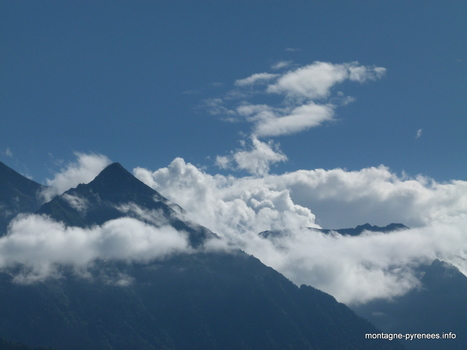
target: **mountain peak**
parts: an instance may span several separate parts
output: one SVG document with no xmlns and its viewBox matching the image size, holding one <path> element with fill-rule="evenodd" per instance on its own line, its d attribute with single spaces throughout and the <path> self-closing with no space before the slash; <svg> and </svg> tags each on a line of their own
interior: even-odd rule
<svg viewBox="0 0 467 350">
<path fill-rule="evenodd" d="M 93 180 L 87 184 L 81 184 L 46 203 L 36 213 L 48 215 L 57 221 L 61 221 L 68 226 L 89 227 L 95 225 L 101 225 L 110 220 L 125 217 L 132 217 L 144 222 L 155 225 L 169 224 L 177 230 L 187 232 L 189 237 L 189 242 L 194 246 L 201 244 L 208 237 L 215 237 L 216 235 L 204 227 L 183 220 L 178 216 L 183 210 L 176 204 L 171 202 L 156 191 L 142 182 L 129 172 L 119 163 L 111 163 Z M 157 218 L 150 217 L 153 212 L 158 212 Z M 145 211 L 150 214 L 144 216 L 140 213 Z"/>
<path fill-rule="evenodd" d="M 121 205 L 131 203 L 148 210 L 161 209 L 169 216 L 172 209 L 168 208 L 169 201 L 156 191 L 139 180 L 129 172 L 119 163 L 112 163 L 99 173 L 92 181 L 87 184 L 81 184 L 67 191 L 63 194 L 44 204 L 39 211 L 39 213 L 48 214 L 58 221 L 62 221 L 72 226 L 86 226 L 96 224 L 102 224 L 106 221 L 120 217 L 125 215 L 117 208 Z M 76 202 L 81 203 L 78 207 Z"/>
<path fill-rule="evenodd" d="M 169 201 L 161 195 L 159 193 L 142 182 L 127 170 L 119 163 L 116 162 L 109 165 L 96 176 L 96 178 L 86 185 L 92 192 L 99 193 L 99 196 L 103 199 L 111 201 L 116 203 L 123 202 L 137 201 L 143 197 L 148 198 L 154 198 L 165 203 Z"/>
<path fill-rule="evenodd" d="M 113 163 L 112 163 L 105 168 L 104 169 L 101 173 L 106 172 L 110 172 L 114 173 L 123 172 L 129 173 L 119 162 L 115 162 Z"/>
<path fill-rule="evenodd" d="M 121 181 L 139 181 L 128 171 L 120 164 L 120 163 L 116 162 L 109 165 L 100 172 L 96 177 L 90 184 L 94 182 L 105 182 L 111 180 L 112 182 Z"/>
</svg>

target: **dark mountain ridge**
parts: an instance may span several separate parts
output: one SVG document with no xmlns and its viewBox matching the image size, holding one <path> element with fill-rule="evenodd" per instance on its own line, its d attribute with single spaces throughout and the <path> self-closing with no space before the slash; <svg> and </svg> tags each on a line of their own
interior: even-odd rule
<svg viewBox="0 0 467 350">
<path fill-rule="evenodd" d="M 45 187 L 23 176 L 7 166 L 4 163 L 0 162 L 0 236 L 6 233 L 6 229 L 10 221 L 19 213 L 31 213 L 37 210 L 42 203 L 39 194 Z"/>
<path fill-rule="evenodd" d="M 239 252 L 235 254 L 219 253 L 203 253 L 178 255 L 166 260 L 143 264 L 106 263 L 98 269 L 124 271 L 134 282 L 124 287 L 107 283 L 96 277 L 102 271 L 94 271 L 96 280 L 82 279 L 71 274 L 65 278 L 29 285 L 13 284 L 9 275 L 0 274 L 0 333 L 3 337 L 33 345 L 44 344 L 57 349 L 281 349 L 402 349 L 396 342 L 365 340 L 365 333 L 379 333 L 376 328 L 329 295 L 307 286 L 298 287 L 274 270 L 265 266 L 255 258 Z"/>
</svg>

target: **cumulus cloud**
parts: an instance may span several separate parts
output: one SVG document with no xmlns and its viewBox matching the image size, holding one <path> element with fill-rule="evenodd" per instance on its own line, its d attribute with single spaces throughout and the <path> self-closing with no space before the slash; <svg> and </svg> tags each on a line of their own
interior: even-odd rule
<svg viewBox="0 0 467 350">
<path fill-rule="evenodd" d="M 232 236 L 258 232 L 271 229 L 279 229 L 305 227 L 317 227 L 314 223 L 315 218 L 309 209 L 293 203 L 289 191 L 284 189 L 278 190 L 264 186 L 261 178 L 255 177 L 236 178 L 232 176 L 210 175 L 202 171 L 190 163 L 186 163 L 183 159 L 177 157 L 168 167 L 160 169 L 154 172 L 141 168 L 136 168 L 134 172 L 136 177 L 158 191 L 167 195 L 172 200 L 182 206 L 186 211 L 188 218 L 205 226 L 223 236 L 227 235 Z"/>
<path fill-rule="evenodd" d="M 326 170 L 322 169 L 308 170 L 300 170 L 279 175 L 270 174 L 259 177 L 239 177 L 208 174 L 177 157 L 168 167 L 153 172 L 140 168 L 135 169 L 135 175 L 144 182 L 183 207 L 189 212 L 196 212 L 195 217 L 203 218 L 201 211 L 209 212 L 224 205 L 218 204 L 249 198 L 245 193 L 262 192 L 286 193 L 291 203 L 301 208 L 306 208 L 315 214 L 317 223 L 323 227 L 330 228 L 350 227 L 367 222 L 378 225 L 385 225 L 391 222 L 401 222 L 412 227 L 421 227 L 444 218 L 461 216 L 467 212 L 467 182 L 459 180 L 443 183 L 438 183 L 430 178 L 419 176 L 414 179 L 396 175 L 384 166 L 365 168 L 358 171 L 347 171 L 343 169 Z M 200 222 L 222 233 L 222 228 L 214 225 L 223 223 L 220 217 L 210 221 Z M 256 226 L 251 226 L 253 232 Z"/>
<path fill-rule="evenodd" d="M 267 143 L 262 142 L 255 137 L 251 138 L 252 145 L 251 149 L 247 150 L 244 149 L 234 152 L 229 156 L 217 156 L 216 163 L 220 168 L 229 169 L 245 170 L 254 175 L 262 176 L 268 173 L 271 165 L 272 164 L 286 161 L 287 157 L 280 151 L 278 146 L 271 141 Z"/>
<path fill-rule="evenodd" d="M 421 176 L 414 178 L 408 178 L 394 174 L 386 166 L 363 168 L 358 171 L 348 171 L 341 169 L 326 170 L 322 169 L 310 170 L 301 170 L 282 175 L 266 177 L 265 181 L 270 186 L 290 189 L 293 198 L 296 203 L 311 208 L 322 224 L 332 228 L 337 228 L 349 225 L 356 225 L 370 220 L 375 224 L 386 224 L 390 222 L 402 222 L 409 226 L 422 226 L 448 216 L 457 216 L 467 212 L 467 182 L 456 180 L 446 183 L 438 183 L 429 178 Z"/>
<path fill-rule="evenodd" d="M 41 194 L 45 202 L 46 201 L 50 201 L 55 196 L 61 194 L 67 190 L 76 186 L 81 183 L 87 183 L 93 180 L 106 166 L 110 164 L 110 160 L 106 156 L 98 154 L 92 154 L 78 153 L 74 153 L 77 158 L 76 162 L 71 162 L 51 179 L 47 179 L 46 182 L 48 186 Z"/>
<path fill-rule="evenodd" d="M 178 157 L 167 167 L 153 172 L 140 168 L 134 170 L 135 176 L 186 209 L 188 217 L 218 233 L 226 241 L 243 249 L 284 274 L 297 284 L 304 283 L 317 287 L 335 296 L 338 300 L 349 303 L 363 302 L 380 297 L 390 298 L 405 293 L 419 284 L 412 268 L 437 258 L 451 262 L 467 274 L 467 251 L 464 243 L 467 238 L 467 182 L 458 180 L 447 183 L 438 183 L 431 179 L 423 177 L 410 178 L 398 176 L 382 165 L 351 172 L 342 169 L 324 170 L 302 170 L 279 175 L 265 175 L 261 177 L 239 177 L 208 174 Z M 401 222 L 413 228 L 388 234 L 368 233 L 358 237 L 345 237 L 338 235 L 327 235 L 308 229 L 317 227 L 336 228 L 352 227 L 367 222 L 382 226 L 392 222 Z M 278 237 L 267 239 L 257 234 L 266 230 L 283 232 Z"/>
<path fill-rule="evenodd" d="M 87 229 L 75 227 L 67 227 L 45 216 L 33 215 L 17 217 L 10 225 L 7 235 L 0 238 L 0 270 L 22 266 L 21 271 L 15 275 L 15 282 L 28 283 L 59 276 L 60 266 L 71 266 L 77 269 L 88 269 L 97 259 L 106 260 L 116 260 L 146 262 L 151 260 L 164 258 L 173 253 L 189 251 L 186 235 L 169 226 L 154 227 L 132 218 L 123 218 L 109 221 L 102 225 Z"/>
</svg>

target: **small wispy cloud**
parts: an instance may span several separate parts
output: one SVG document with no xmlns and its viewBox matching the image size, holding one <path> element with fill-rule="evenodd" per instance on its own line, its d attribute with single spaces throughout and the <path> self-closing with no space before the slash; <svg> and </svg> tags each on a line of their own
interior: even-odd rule
<svg viewBox="0 0 467 350">
<path fill-rule="evenodd" d="M 418 129 L 416 133 L 416 139 L 420 138 L 422 135 L 422 129 Z"/>
<path fill-rule="evenodd" d="M 13 153 L 11 151 L 9 147 L 8 146 L 4 153 L 7 157 L 11 158 L 13 157 Z"/>
<path fill-rule="evenodd" d="M 284 68 L 286 68 L 292 65 L 294 63 L 291 61 L 279 61 L 272 65 L 271 68 L 274 70 L 278 70 Z"/>
<path fill-rule="evenodd" d="M 182 92 L 183 95 L 197 95 L 201 93 L 201 91 L 196 89 L 191 89 L 193 90 L 187 90 Z"/>
<path fill-rule="evenodd" d="M 242 86 L 247 86 L 259 83 L 266 83 L 266 82 L 271 80 L 278 76 L 277 74 L 265 73 L 256 73 L 246 78 L 238 80 L 236 80 L 234 84 L 237 86 L 244 87 Z"/>
</svg>

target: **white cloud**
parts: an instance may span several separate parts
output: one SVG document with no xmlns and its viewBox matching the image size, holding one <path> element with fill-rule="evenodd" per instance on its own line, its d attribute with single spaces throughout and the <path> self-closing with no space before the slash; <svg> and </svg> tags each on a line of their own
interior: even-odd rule
<svg viewBox="0 0 467 350">
<path fill-rule="evenodd" d="M 285 189 L 278 190 L 265 186 L 261 178 L 251 177 L 240 178 L 219 175 L 211 176 L 180 158 L 176 158 L 168 167 L 160 169 L 154 172 L 141 168 L 135 168 L 134 173 L 139 179 L 180 205 L 186 210 L 188 218 L 209 228 L 220 235 L 233 237 L 252 233 L 256 234 L 261 231 L 273 229 L 281 229 L 314 226 L 314 216 L 309 209 L 294 204 L 290 196 L 290 192 Z"/>
<path fill-rule="evenodd" d="M 400 222 L 412 227 L 421 227 L 448 217 L 457 217 L 467 213 L 467 181 L 456 180 L 446 183 L 438 183 L 426 177 L 407 178 L 396 175 L 384 166 L 365 168 L 358 171 L 348 171 L 341 169 L 326 170 L 322 169 L 310 170 L 300 170 L 279 175 L 267 174 L 262 177 L 238 177 L 217 175 L 213 176 L 206 173 L 177 157 L 167 168 L 160 169 L 153 173 L 140 168 L 135 169 L 135 175 L 141 180 L 182 206 L 189 212 L 194 211 L 196 216 L 202 218 L 201 211 L 207 211 L 220 205 L 218 201 L 224 202 L 242 199 L 244 194 L 254 191 L 271 191 L 279 193 L 286 191 L 292 203 L 302 208 L 306 208 L 315 214 L 320 225 L 327 228 L 336 228 L 351 227 L 368 222 L 381 226 L 393 222 Z M 222 217 L 211 221 L 203 221 L 202 224 L 218 231 L 217 227 L 210 226 L 222 223 Z"/>
<path fill-rule="evenodd" d="M 420 138 L 422 135 L 422 129 L 418 129 L 416 133 L 416 139 Z"/>
<path fill-rule="evenodd" d="M 11 158 L 13 157 L 13 153 L 11 151 L 9 147 L 7 147 L 6 151 L 5 149 L 5 154 L 6 156 Z"/>
<path fill-rule="evenodd" d="M 173 253 L 189 251 L 186 235 L 177 231 L 170 226 L 162 226 L 157 228 L 132 218 L 124 218 L 108 221 L 104 225 L 86 229 L 75 227 L 66 227 L 62 224 L 56 222 L 45 216 L 31 215 L 18 217 L 11 223 L 6 236 L 0 238 L 0 269 L 4 270 L 22 264 L 23 268 L 20 273 L 15 276 L 15 281 L 27 283 L 59 276 L 59 266 L 71 266 L 78 269 L 90 268 L 96 259 L 134 261 L 144 262 L 155 259 L 162 259 Z"/>
<path fill-rule="evenodd" d="M 251 150 L 239 150 L 233 153 L 229 156 L 218 156 L 216 159 L 216 163 L 220 168 L 229 169 L 245 170 L 252 174 L 262 176 L 268 173 L 271 165 L 272 164 L 286 161 L 287 158 L 271 140 L 269 143 L 262 142 L 255 137 L 251 137 L 252 145 Z"/>
<path fill-rule="evenodd" d="M 168 167 L 153 172 L 140 168 L 135 169 L 135 175 L 149 185 L 184 208 L 189 218 L 209 228 L 223 237 L 226 241 L 243 249 L 284 274 L 297 284 L 304 283 L 317 287 L 333 295 L 343 302 L 362 302 L 379 297 L 395 297 L 418 285 L 412 270 L 417 265 L 438 258 L 451 262 L 467 274 L 467 249 L 464 243 L 467 238 L 467 181 L 439 183 L 425 177 L 409 178 L 398 176 L 383 166 L 351 171 L 341 169 L 325 170 L 302 170 L 279 175 L 265 175 L 261 177 L 237 177 L 208 174 L 177 157 Z M 368 222 L 382 226 L 396 221 L 414 227 L 410 230 L 384 234 L 365 234 L 359 237 L 343 237 L 312 232 L 306 227 L 318 227 L 317 222 L 327 228 L 351 227 Z M 288 233 L 282 238 L 271 240 L 261 238 L 258 233 L 267 230 L 283 230 Z"/>
<path fill-rule="evenodd" d="M 295 108 L 288 114 L 284 116 L 277 116 L 272 113 L 259 113 L 253 118 L 250 120 L 254 120 L 255 126 L 253 133 L 259 137 L 270 137 L 297 133 L 310 128 L 318 126 L 327 121 L 331 121 L 334 114 L 334 110 L 332 105 L 319 105 L 312 102 L 308 103 Z"/>
<path fill-rule="evenodd" d="M 356 62 L 351 64 L 347 64 L 347 68 L 349 73 L 349 80 L 358 82 L 362 83 L 368 80 L 375 80 L 380 78 L 386 74 L 386 68 L 380 67 L 376 67 L 358 66 Z"/>
<path fill-rule="evenodd" d="M 385 74 L 386 69 L 381 67 L 372 67 L 360 65 L 356 62 L 337 64 L 325 62 L 316 62 L 279 74 L 266 73 L 266 72 L 254 74 L 247 78 L 235 81 L 236 89 L 230 91 L 222 98 L 209 99 L 204 101 L 205 106 L 211 114 L 220 115 L 227 121 L 238 121 L 242 118 L 253 124 L 252 136 L 263 138 L 294 134 L 333 120 L 337 100 L 342 106 L 354 101 L 355 99 L 338 91 L 333 99 L 330 99 L 332 88 L 346 80 L 361 83 L 371 80 L 376 80 Z M 290 62 L 281 61 L 275 65 L 276 69 L 286 67 Z M 267 103 L 250 103 L 254 99 L 264 99 Z"/>
<path fill-rule="evenodd" d="M 236 111 L 238 115 L 248 117 L 258 115 L 264 113 L 274 113 L 274 109 L 271 107 L 267 105 L 263 104 L 251 105 L 253 104 L 242 104 L 236 108 Z"/>
<path fill-rule="evenodd" d="M 241 87 L 248 86 L 260 83 L 265 83 L 277 77 L 278 76 L 277 74 L 265 73 L 256 73 L 247 78 L 241 79 L 235 81 L 235 85 Z"/>
<path fill-rule="evenodd" d="M 375 224 L 386 224 L 390 222 L 401 222 L 409 226 L 422 226 L 447 216 L 457 216 L 467 212 L 467 181 L 452 181 L 448 183 L 438 183 L 433 180 L 420 176 L 416 178 L 402 178 L 391 172 L 384 166 L 361 169 L 357 171 L 348 171 L 341 169 L 325 170 L 321 169 L 311 170 L 301 170 L 282 175 L 275 176 L 271 175 L 264 180 L 270 186 L 290 189 L 294 201 L 299 204 L 310 208 L 317 216 L 320 223 L 332 228 L 337 228 L 350 225 L 352 226 L 370 221 Z"/>
<path fill-rule="evenodd" d="M 325 62 L 315 62 L 315 63 L 299 68 L 293 71 L 288 72 L 279 78 L 276 83 L 268 86 L 267 91 L 271 93 L 285 94 L 286 96 L 294 98 L 319 99 L 325 98 L 329 96 L 331 88 L 338 84 L 348 79 L 352 81 L 363 82 L 367 80 L 373 80 L 380 77 L 384 74 L 385 69 L 381 67 L 373 67 L 359 66 L 358 63 L 333 64 Z"/>
<path fill-rule="evenodd" d="M 71 162 L 51 179 L 47 179 L 46 182 L 49 187 L 44 190 L 41 194 L 45 201 L 49 201 L 55 196 L 61 194 L 67 190 L 76 186 L 81 183 L 87 183 L 93 180 L 106 166 L 110 164 L 110 160 L 105 156 L 98 154 L 93 154 L 75 153 L 77 158 L 76 162 Z"/>
</svg>

